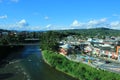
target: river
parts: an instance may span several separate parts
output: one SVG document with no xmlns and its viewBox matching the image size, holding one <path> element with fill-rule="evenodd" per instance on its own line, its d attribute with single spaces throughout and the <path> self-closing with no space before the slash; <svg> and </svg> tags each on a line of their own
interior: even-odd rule
<svg viewBox="0 0 120 80">
<path fill-rule="evenodd" d="M 61 72 L 54 69 L 45 63 L 43 60 L 40 49 L 39 50 L 39 46 L 35 45 L 28 45 L 23 48 L 23 49 L 19 51 L 19 50 L 14 52 L 11 54 L 4 60 L 5 62 L 4 64 L 0 65 L 0 80 L 77 80 L 73 78 L 72 77 L 65 74 Z"/>
</svg>

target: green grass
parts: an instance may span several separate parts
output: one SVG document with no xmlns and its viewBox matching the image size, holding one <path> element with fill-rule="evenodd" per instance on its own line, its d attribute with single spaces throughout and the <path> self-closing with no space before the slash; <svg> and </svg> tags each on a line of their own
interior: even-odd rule
<svg viewBox="0 0 120 80">
<path fill-rule="evenodd" d="M 63 56 L 54 52 L 46 50 L 45 50 L 42 52 L 44 60 L 46 60 L 47 63 L 56 69 L 57 69 L 74 77 L 79 79 L 80 80 L 120 80 L 120 75 L 115 73 L 110 72 L 101 70 L 97 70 L 97 69 L 82 63 L 79 63 L 71 61 L 67 59 Z"/>
</svg>

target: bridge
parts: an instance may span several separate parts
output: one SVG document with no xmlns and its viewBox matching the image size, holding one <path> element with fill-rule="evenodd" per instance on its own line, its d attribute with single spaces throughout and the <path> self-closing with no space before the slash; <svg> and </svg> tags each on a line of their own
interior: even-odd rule
<svg viewBox="0 0 120 80">
<path fill-rule="evenodd" d="M 37 38 L 26 38 L 23 40 L 28 41 L 39 41 L 41 39 Z"/>
<path fill-rule="evenodd" d="M 24 41 L 26 43 L 35 43 L 40 41 L 40 39 L 38 38 L 25 38 Z"/>
<path fill-rule="evenodd" d="M 26 38 L 26 40 L 25 38 L 23 42 L 19 42 L 15 43 L 17 42 L 13 43 L 5 44 L 1 44 L 0 46 L 19 46 L 32 45 L 40 45 L 40 39 L 38 38 Z"/>
<path fill-rule="evenodd" d="M 13 44 L 11 45 L 40 45 L 40 42 L 39 44 L 40 40 L 39 38 L 25 38 L 23 43 Z"/>
</svg>

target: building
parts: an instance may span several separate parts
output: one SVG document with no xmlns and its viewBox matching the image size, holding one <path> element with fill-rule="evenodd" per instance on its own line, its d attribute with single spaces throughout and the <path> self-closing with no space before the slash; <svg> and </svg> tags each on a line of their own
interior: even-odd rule
<svg viewBox="0 0 120 80">
<path fill-rule="evenodd" d="M 71 49 L 71 45 L 67 44 L 66 44 L 59 46 L 60 50 L 59 48 L 59 52 L 61 55 L 65 55 L 64 56 L 68 54 L 69 50 Z"/>
</svg>

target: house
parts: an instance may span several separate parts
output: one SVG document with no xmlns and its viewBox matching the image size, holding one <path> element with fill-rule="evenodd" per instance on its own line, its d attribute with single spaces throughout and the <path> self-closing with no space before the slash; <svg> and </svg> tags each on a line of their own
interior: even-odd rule
<svg viewBox="0 0 120 80">
<path fill-rule="evenodd" d="M 66 44 L 59 46 L 60 50 L 59 48 L 59 52 L 61 55 L 65 55 L 64 56 L 68 54 L 69 50 L 71 49 L 71 45 L 67 44 Z"/>
<path fill-rule="evenodd" d="M 109 44 L 104 43 L 106 44 L 102 44 L 99 46 L 104 47 L 113 47 Z"/>
<path fill-rule="evenodd" d="M 120 46 L 117 46 L 116 53 L 117 57 L 120 56 Z M 119 59 L 120 59 L 120 58 L 119 57 Z"/>
<path fill-rule="evenodd" d="M 84 52 L 88 53 L 92 51 L 92 48 L 90 46 L 86 46 L 84 49 Z"/>
<path fill-rule="evenodd" d="M 102 43 L 103 41 L 104 40 L 95 38 L 91 39 L 93 38 L 88 38 L 87 42 L 88 40 L 88 42 L 97 43 Z"/>
<path fill-rule="evenodd" d="M 81 50 L 85 52 L 86 53 L 88 53 L 92 51 L 92 47 L 90 42 L 86 41 L 82 42 L 80 42 L 80 46 Z"/>
<path fill-rule="evenodd" d="M 98 48 L 94 48 L 93 50 L 93 54 L 98 55 L 100 55 L 100 49 Z"/>
</svg>

